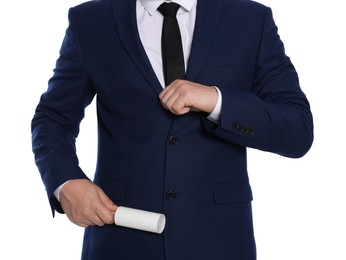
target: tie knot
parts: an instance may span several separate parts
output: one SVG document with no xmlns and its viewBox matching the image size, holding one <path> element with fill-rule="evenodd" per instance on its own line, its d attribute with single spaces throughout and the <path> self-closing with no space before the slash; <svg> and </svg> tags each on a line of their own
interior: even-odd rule
<svg viewBox="0 0 346 260">
<path fill-rule="evenodd" d="M 158 11 L 165 17 L 172 17 L 176 16 L 176 14 L 178 10 L 180 7 L 180 5 L 172 2 L 166 3 L 168 2 L 165 2 L 158 7 Z"/>
</svg>

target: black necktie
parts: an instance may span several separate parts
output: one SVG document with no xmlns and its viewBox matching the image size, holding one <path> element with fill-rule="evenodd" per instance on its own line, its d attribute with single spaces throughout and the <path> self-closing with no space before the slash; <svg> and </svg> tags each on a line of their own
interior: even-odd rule
<svg viewBox="0 0 346 260">
<path fill-rule="evenodd" d="M 185 76 L 185 72 L 184 59 L 181 38 L 179 27 L 176 17 L 176 14 L 181 5 L 174 3 L 164 3 L 159 6 L 158 10 L 164 17 L 163 27 L 162 32 L 162 51 L 163 67 L 166 87 L 168 85 L 176 79 L 183 79 Z"/>
</svg>

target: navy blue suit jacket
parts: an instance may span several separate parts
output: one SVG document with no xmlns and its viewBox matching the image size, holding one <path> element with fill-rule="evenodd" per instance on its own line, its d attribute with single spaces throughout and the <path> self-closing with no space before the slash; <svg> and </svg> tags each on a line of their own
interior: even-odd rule
<svg viewBox="0 0 346 260">
<path fill-rule="evenodd" d="M 69 24 L 53 76 L 50 80 L 48 90 L 42 95 L 32 122 L 33 151 L 53 210 L 61 212 L 61 207 L 52 194 L 59 185 L 70 179 L 88 178 L 78 166 L 75 143 L 85 108 L 96 95 L 98 123 L 98 161 L 94 180 L 117 205 L 165 213 L 167 220 L 165 231 L 160 235 L 110 225 L 86 228 L 82 258 L 92 260 L 120 259 L 181 260 L 201 259 L 254 260 L 256 256 L 251 207 L 252 195 L 247 172 L 246 146 L 290 157 L 301 157 L 309 150 L 313 139 L 313 123 L 308 101 L 300 88 L 296 71 L 286 55 L 269 8 L 249 0 L 198 0 L 195 32 L 186 75 L 187 80 L 211 86 L 216 85 L 221 90 L 223 99 L 221 116 L 218 125 L 209 121 L 206 114 L 193 112 L 180 116 L 174 116 L 161 106 L 158 96 L 162 88 L 152 68 L 141 43 L 136 24 L 135 0 L 102 0 L 89 2 L 71 9 L 69 13 Z"/>
</svg>

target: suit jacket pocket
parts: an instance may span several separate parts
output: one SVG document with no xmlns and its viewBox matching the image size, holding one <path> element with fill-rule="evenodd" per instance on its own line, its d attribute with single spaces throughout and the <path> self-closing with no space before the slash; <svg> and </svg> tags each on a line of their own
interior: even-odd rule
<svg viewBox="0 0 346 260">
<path fill-rule="evenodd" d="M 125 184 L 114 180 L 108 179 L 99 179 L 94 181 L 95 183 L 96 184 L 100 186 L 100 187 L 113 202 L 125 200 Z"/>
<path fill-rule="evenodd" d="M 229 67 L 233 67 L 235 68 L 244 66 L 248 65 L 248 62 L 246 58 L 245 57 L 233 56 L 227 56 L 225 57 L 213 57 L 209 59 L 207 63 L 207 67 L 212 68 Z"/>
<path fill-rule="evenodd" d="M 245 182 L 232 182 L 217 184 L 214 185 L 214 202 L 217 204 L 228 204 L 232 203 L 249 202 L 253 199 L 251 187 L 248 181 L 243 181 Z"/>
</svg>

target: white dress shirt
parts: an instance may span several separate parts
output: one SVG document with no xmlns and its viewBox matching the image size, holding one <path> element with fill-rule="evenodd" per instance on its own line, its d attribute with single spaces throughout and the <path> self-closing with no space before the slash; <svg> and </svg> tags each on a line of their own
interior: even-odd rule
<svg viewBox="0 0 346 260">
<path fill-rule="evenodd" d="M 163 16 L 157 9 L 165 0 L 137 0 L 136 7 L 137 24 L 140 38 L 152 67 L 157 77 L 163 88 L 165 87 L 161 51 L 161 38 L 163 22 Z M 185 69 L 187 68 L 189 56 L 190 56 L 196 18 L 197 0 L 175 0 L 173 1 L 181 6 L 177 13 L 177 19 L 179 26 L 181 35 L 184 57 Z M 221 110 L 222 96 L 220 90 L 215 86 L 214 86 L 218 93 L 218 101 L 212 113 L 208 117 L 208 119 L 216 123 L 218 122 L 220 116 Z M 61 189 L 66 182 L 65 182 L 56 189 L 54 195 L 59 201 L 59 194 Z"/>
<path fill-rule="evenodd" d="M 164 81 L 161 48 L 161 40 L 163 20 L 164 19 L 161 13 L 157 9 L 165 0 L 137 0 L 136 10 L 137 16 L 137 24 L 140 38 L 153 69 L 158 79 L 163 87 L 165 86 Z M 181 6 L 177 13 L 177 19 L 181 35 L 185 66 L 185 70 L 188 64 L 188 60 L 190 55 L 195 25 L 197 6 L 197 0 L 172 0 Z M 208 119 L 217 123 L 220 116 L 221 110 L 222 96 L 220 90 L 214 86 L 218 93 L 218 101 L 212 113 L 208 117 Z"/>
<path fill-rule="evenodd" d="M 163 70 L 161 50 L 161 40 L 163 20 L 163 15 L 156 9 L 165 1 L 151 0 L 137 0 L 137 24 L 140 38 L 153 69 L 163 88 L 165 85 Z M 190 55 L 196 15 L 196 0 L 181 0 L 179 1 L 174 1 L 181 5 L 181 7 L 177 13 L 177 19 L 181 35 L 183 52 L 184 54 L 185 70 L 187 67 L 188 59 Z"/>
</svg>

